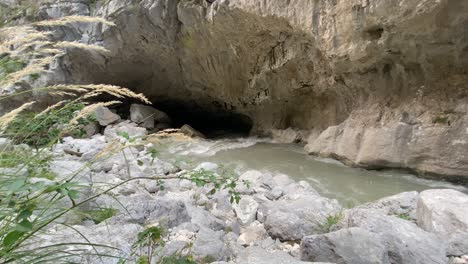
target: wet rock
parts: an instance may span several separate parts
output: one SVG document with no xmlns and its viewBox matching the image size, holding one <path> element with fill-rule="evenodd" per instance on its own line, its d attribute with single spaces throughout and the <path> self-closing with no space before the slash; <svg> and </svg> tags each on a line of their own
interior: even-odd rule
<svg viewBox="0 0 468 264">
<path fill-rule="evenodd" d="M 346 214 L 345 221 L 348 227 L 358 227 L 377 234 L 381 236 L 388 250 L 390 263 L 413 263 L 417 264 L 434 263 L 447 263 L 446 253 L 445 255 L 446 247 L 444 242 L 435 235 L 425 231 L 420 228 L 415 224 L 409 221 L 393 216 L 388 216 L 377 210 L 363 209 L 350 209 Z"/>
<path fill-rule="evenodd" d="M 118 122 L 120 120 L 120 116 L 116 114 L 109 110 L 109 108 L 102 106 L 98 106 L 94 111 L 94 116 L 101 126 L 107 126 L 114 123 Z"/>
<path fill-rule="evenodd" d="M 138 104 L 132 104 L 130 108 L 130 117 L 131 121 L 136 123 L 146 128 L 150 129 L 155 128 L 155 124 L 164 124 L 166 125 L 171 123 L 170 117 L 165 113 L 150 106 Z M 162 126 L 158 126 L 159 129 L 163 128 Z M 168 127 L 163 127 L 166 128 Z"/>
<path fill-rule="evenodd" d="M 303 238 L 301 244 L 301 260 L 308 261 L 322 261 L 336 263 L 361 264 L 390 264 L 386 246 L 380 235 L 367 231 L 361 228 L 353 227 L 326 234 L 309 236 Z"/>
<path fill-rule="evenodd" d="M 411 192 L 406 192 L 383 198 L 377 201 L 358 206 L 358 208 L 369 209 L 375 209 L 379 210 L 388 215 L 404 216 L 416 220 L 416 203 L 418 196 L 418 192 L 413 191 Z"/>
<path fill-rule="evenodd" d="M 197 138 L 195 137 L 201 138 L 205 138 L 205 136 L 200 132 L 195 129 L 189 125 L 188 124 L 184 124 L 179 130 L 179 132 L 189 137 Z"/>
<path fill-rule="evenodd" d="M 238 204 L 234 204 L 233 207 L 239 220 L 242 225 L 248 225 L 253 222 L 256 218 L 257 210 L 259 206 L 259 204 L 252 197 L 248 196 L 242 196 Z"/>
<path fill-rule="evenodd" d="M 214 172 L 219 168 L 218 164 L 210 162 L 204 162 L 200 164 L 194 169 L 195 171 L 203 169 L 203 170 L 208 171 L 214 171 Z"/>
<path fill-rule="evenodd" d="M 420 227 L 427 231 L 435 234 L 449 242 L 447 255 L 458 256 L 468 253 L 468 195 L 462 193 L 454 190 L 446 189 L 438 190 L 427 190 L 420 193 L 417 203 L 417 222 Z"/>
</svg>

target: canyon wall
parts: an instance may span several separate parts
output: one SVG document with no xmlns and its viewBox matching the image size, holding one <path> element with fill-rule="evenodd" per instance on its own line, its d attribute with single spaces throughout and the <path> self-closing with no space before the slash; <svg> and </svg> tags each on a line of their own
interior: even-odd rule
<svg viewBox="0 0 468 264">
<path fill-rule="evenodd" d="M 468 84 L 468 2 L 464 0 L 266 0 L 262 1 L 242 0 L 179 0 L 113 0 L 99 1 L 77 0 L 55 0 L 38 8 L 37 15 L 44 20 L 72 14 L 101 16 L 114 21 L 118 26 L 76 24 L 73 28 L 61 28 L 55 38 L 99 44 L 110 50 L 110 54 L 102 55 L 70 49 L 67 56 L 57 64 L 44 82 L 91 83 L 107 83 L 125 86 L 145 94 L 161 107 L 169 109 L 179 108 L 210 113 L 229 112 L 241 115 L 253 123 L 253 135 L 268 135 L 272 130 L 291 128 L 309 136 L 302 139 L 307 142 L 306 149 L 311 154 L 337 158 L 351 165 L 377 169 L 389 167 L 411 169 L 423 176 L 443 178 L 468 185 Z"/>
</svg>

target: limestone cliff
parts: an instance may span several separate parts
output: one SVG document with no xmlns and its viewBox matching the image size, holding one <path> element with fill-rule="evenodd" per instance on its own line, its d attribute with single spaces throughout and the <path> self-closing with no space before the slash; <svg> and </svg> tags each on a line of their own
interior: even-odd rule
<svg viewBox="0 0 468 264">
<path fill-rule="evenodd" d="M 238 113 L 253 123 L 252 134 L 268 134 L 270 130 L 291 128 L 311 132 L 306 149 L 313 154 L 338 158 L 354 165 L 373 168 L 393 167 L 410 169 L 427 176 L 435 175 L 468 184 L 468 100 L 468 2 L 464 0 L 400 0 L 396 1 L 374 0 L 218 0 L 214 1 L 194 0 L 56 0 L 38 7 L 34 14 L 45 20 L 71 14 L 103 16 L 114 21 L 117 27 L 76 25 L 73 29 L 63 28 L 56 38 L 101 44 L 112 52 L 104 56 L 73 50 L 53 68 L 54 72 L 39 82 L 106 83 L 121 85 L 146 94 L 156 103 L 168 107 L 185 107 L 191 110 Z"/>
</svg>

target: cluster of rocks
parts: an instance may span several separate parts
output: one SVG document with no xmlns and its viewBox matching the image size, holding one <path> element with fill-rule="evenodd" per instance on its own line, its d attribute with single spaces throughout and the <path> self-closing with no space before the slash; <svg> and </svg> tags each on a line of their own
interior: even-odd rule
<svg viewBox="0 0 468 264">
<path fill-rule="evenodd" d="M 131 137 L 140 137 L 149 133 L 158 132 L 163 130 L 169 133 L 181 133 L 189 137 L 205 138 L 203 134 L 187 124 L 177 129 L 169 129 L 173 127 L 171 118 L 164 112 L 147 105 L 135 104 L 131 104 L 129 114 L 129 120 L 123 120 L 116 110 L 104 106 L 100 106 L 95 109 L 93 114 L 96 120 L 94 123 L 88 124 L 84 128 L 86 137 L 90 137 L 100 132 L 101 127 L 105 127 L 103 134 L 112 137 L 117 137 L 116 131 L 127 133 Z"/>
<path fill-rule="evenodd" d="M 198 262 L 258 264 L 327 262 L 325 263 L 458 263 L 468 263 L 468 195 L 452 190 L 431 190 L 403 193 L 350 209 L 345 209 L 335 200 L 322 197 L 305 181 L 295 182 L 286 175 L 259 171 L 248 171 L 240 175 L 236 190 L 242 195 L 238 203 L 231 203 L 229 191 L 221 190 L 210 196 L 212 186 L 198 187 L 190 181 L 176 177 L 185 173 L 181 168 L 151 155 L 152 143 L 145 142 L 139 147 L 130 147 L 86 168 L 85 163 L 90 162 L 115 140 L 126 141 L 116 133 L 124 130 L 130 137 L 138 138 L 148 134 L 147 129 L 129 121 L 116 122 L 105 127 L 103 135 L 98 134 L 86 139 L 65 138 L 63 142 L 54 146 L 55 159 L 51 164 L 51 170 L 61 177 L 66 177 L 79 171 L 76 179 L 89 184 L 89 196 L 109 186 L 136 177 L 148 177 L 156 175 L 165 175 L 171 179 L 164 180 L 164 188 L 155 180 L 135 180 L 119 187 L 89 203 L 84 209 L 99 208 L 113 208 L 118 211 L 114 216 L 99 224 L 77 218 L 72 214 L 67 216 L 69 221 L 76 222 L 74 228 L 82 234 L 64 227 L 56 227 L 52 233 L 42 237 L 45 243 L 56 241 L 82 241 L 84 236 L 93 243 L 104 244 L 120 249 L 119 254 L 129 258 L 138 233 L 149 226 L 161 226 L 167 230 L 164 247 L 158 248 L 155 260 L 164 256 L 181 255 L 190 255 Z M 203 162 L 194 169 L 217 172 L 218 164 Z M 92 257 L 81 261 L 91 263 L 101 262 Z M 78 156 L 67 154 L 71 151 L 83 154 Z"/>
</svg>

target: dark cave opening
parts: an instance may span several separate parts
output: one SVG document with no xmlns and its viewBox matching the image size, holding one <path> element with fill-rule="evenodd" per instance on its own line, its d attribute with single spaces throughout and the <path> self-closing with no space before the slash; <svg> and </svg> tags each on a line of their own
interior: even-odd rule
<svg viewBox="0 0 468 264">
<path fill-rule="evenodd" d="M 171 117 L 173 126 L 176 127 L 180 127 L 187 124 L 199 131 L 209 138 L 248 136 L 253 126 L 253 121 L 248 116 L 221 108 L 212 108 L 202 107 L 197 104 L 174 100 L 155 101 L 154 107 L 167 113 Z"/>
<path fill-rule="evenodd" d="M 179 128 L 186 124 L 187 124 L 204 134 L 208 138 L 248 137 L 253 126 L 253 122 L 251 118 L 245 115 L 221 108 L 207 107 L 203 107 L 197 104 L 178 100 L 159 100 L 157 101 L 153 101 L 152 107 L 164 112 L 172 119 L 171 128 Z M 136 103 L 140 104 L 140 102 L 129 101 L 125 101 L 120 105 L 116 109 L 120 115 L 129 119 L 129 113 L 131 104 Z"/>
</svg>

